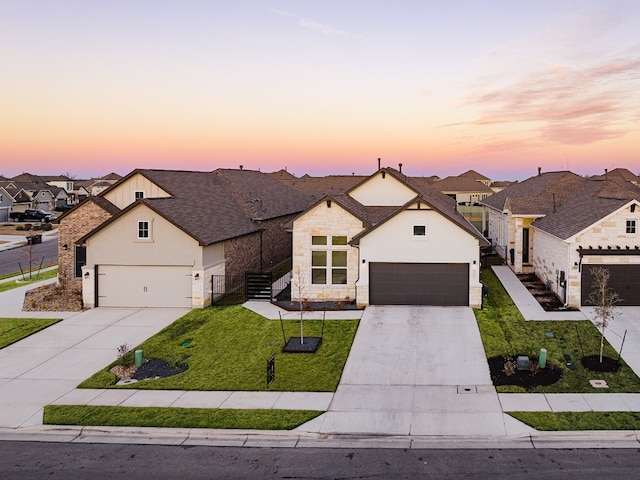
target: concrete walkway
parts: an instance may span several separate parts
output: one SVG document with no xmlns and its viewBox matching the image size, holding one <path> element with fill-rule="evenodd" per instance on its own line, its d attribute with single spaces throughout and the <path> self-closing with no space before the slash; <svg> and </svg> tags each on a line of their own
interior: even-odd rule
<svg viewBox="0 0 640 480">
<path fill-rule="evenodd" d="M 544 320 L 548 321 L 559 320 L 585 320 L 588 318 L 580 311 L 547 312 L 543 309 L 535 298 L 527 289 L 508 266 L 504 265 L 496 265 L 491 267 L 498 278 L 516 305 L 526 321 L 535 320 Z"/>
</svg>

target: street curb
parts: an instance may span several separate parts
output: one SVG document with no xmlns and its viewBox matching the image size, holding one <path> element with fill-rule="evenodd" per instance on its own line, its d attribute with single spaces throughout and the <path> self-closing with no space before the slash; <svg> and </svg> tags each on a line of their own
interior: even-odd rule
<svg viewBox="0 0 640 480">
<path fill-rule="evenodd" d="M 31 441 L 40 442 L 159 445 L 264 448 L 303 448 L 422 449 L 583 449 L 636 448 L 640 447 L 639 431 L 623 431 L 541 432 L 531 435 L 504 437 L 470 436 L 376 436 L 305 434 L 289 431 L 229 430 L 205 429 L 177 429 L 154 427 L 134 427 L 62 426 L 50 425 L 15 429 L 0 428 L 0 441 Z"/>
</svg>

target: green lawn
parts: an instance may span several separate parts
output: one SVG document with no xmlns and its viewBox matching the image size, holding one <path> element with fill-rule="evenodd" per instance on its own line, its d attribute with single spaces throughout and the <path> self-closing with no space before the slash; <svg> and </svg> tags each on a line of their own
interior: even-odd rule
<svg viewBox="0 0 640 480">
<path fill-rule="evenodd" d="M 640 430 L 640 413 L 636 412 L 560 412 L 556 413 L 548 412 L 509 412 L 510 415 L 536 429 L 542 431 L 570 431 L 593 430 Z"/>
<path fill-rule="evenodd" d="M 47 405 L 44 410 L 44 424 L 97 426 L 101 425 L 122 426 L 181 428 L 249 429 L 270 430 L 290 430 L 320 415 L 322 411 L 300 410 L 263 410 L 219 409 L 186 408 L 130 407 L 91 406 L 86 405 Z"/>
<path fill-rule="evenodd" d="M 9 290 L 56 277 L 58 273 L 58 268 L 39 272 L 35 271 L 31 273 L 31 278 L 28 272 L 25 273 L 26 280 L 21 279 L 23 278 L 21 274 L 11 274 L 8 278 L 13 276 L 20 275 L 19 279 L 14 281 L 9 281 L 0 283 L 0 293 Z"/>
<path fill-rule="evenodd" d="M 0 318 L 0 348 L 3 348 L 50 326 L 60 321 L 60 319 L 23 318 Z"/>
<path fill-rule="evenodd" d="M 590 372 L 582 367 L 580 360 L 583 355 L 599 354 L 600 333 L 590 321 L 525 321 L 491 269 L 483 269 L 481 273 L 481 282 L 488 286 L 488 295 L 485 299 L 483 309 L 475 311 L 487 357 L 522 354 L 537 358 L 540 348 L 546 348 L 548 353 L 548 361 L 561 366 L 563 373 L 561 380 L 555 384 L 544 387 L 536 387 L 527 391 L 539 393 L 597 393 L 640 392 L 640 380 L 623 361 L 621 370 L 616 373 L 602 373 Z M 610 388 L 606 389 L 594 389 L 589 383 L 589 379 L 605 379 Z M 522 388 L 511 386 L 501 386 L 496 388 L 500 392 L 525 392 Z M 577 369 L 571 370 L 565 367 L 564 354 L 570 355 Z M 605 355 L 616 358 L 619 354 L 606 342 Z M 553 333 L 553 337 L 547 336 L 547 332 Z"/>
<path fill-rule="evenodd" d="M 266 391 L 332 391 L 336 389 L 358 325 L 358 320 L 327 320 L 324 326 L 323 343 L 316 354 L 281 353 L 284 342 L 280 322 L 276 320 L 269 320 L 240 306 L 215 307 L 193 310 L 142 344 L 134 348 L 125 360 L 131 362 L 133 350 L 142 349 L 146 358 L 164 359 L 175 365 L 186 363 L 189 367 L 187 371 L 174 376 L 115 387 L 116 377 L 108 371 L 117 361 L 97 373 L 82 383 L 79 388 L 109 388 L 212 390 Z M 320 336 L 323 322 L 304 320 L 305 336 Z M 266 368 L 267 360 L 271 354 L 276 354 L 275 379 L 268 387 L 266 383 Z M 299 336 L 299 321 L 287 320 L 285 324 L 285 337 Z M 188 348 L 181 345 L 190 340 Z"/>
</svg>

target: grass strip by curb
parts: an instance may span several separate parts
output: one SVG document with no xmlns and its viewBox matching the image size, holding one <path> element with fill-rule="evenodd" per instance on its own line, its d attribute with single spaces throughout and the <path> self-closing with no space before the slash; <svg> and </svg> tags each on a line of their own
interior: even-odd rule
<svg viewBox="0 0 640 480">
<path fill-rule="evenodd" d="M 537 430 L 542 431 L 574 431 L 597 430 L 640 430 L 640 412 L 594 412 L 508 412 L 509 415 Z"/>
<path fill-rule="evenodd" d="M 0 318 L 0 349 L 12 344 L 52 325 L 60 321 L 62 319 L 28 318 Z"/>
<path fill-rule="evenodd" d="M 62 425 L 144 427 L 187 428 L 237 429 L 278 430 L 290 430 L 317 417 L 324 412 L 311 410 L 239 409 L 219 409 L 160 407 L 135 407 L 72 405 L 49 405 L 44 408 L 44 424 Z"/>
<path fill-rule="evenodd" d="M 46 280 L 57 277 L 58 272 L 58 268 L 50 270 L 36 272 L 38 271 L 31 272 L 32 279 L 28 279 L 29 273 L 25 271 L 25 276 L 27 276 L 27 280 L 22 280 L 22 274 L 18 279 L 14 281 L 9 281 L 0 283 L 0 292 L 2 292 L 21 287 Z"/>
</svg>

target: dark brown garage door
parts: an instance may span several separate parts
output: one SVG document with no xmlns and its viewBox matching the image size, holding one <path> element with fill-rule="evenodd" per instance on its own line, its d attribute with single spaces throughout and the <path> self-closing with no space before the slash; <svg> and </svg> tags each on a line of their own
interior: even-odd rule
<svg viewBox="0 0 640 480">
<path fill-rule="evenodd" d="M 469 306 L 469 281 L 468 264 L 436 264 L 398 263 L 373 263 L 369 264 L 370 305 L 423 305 L 446 306 Z"/>
<path fill-rule="evenodd" d="M 600 266 L 609 270 L 611 276 L 609 285 L 611 289 L 619 294 L 621 301 L 616 305 L 623 306 L 640 306 L 640 265 L 583 265 L 581 284 L 581 301 L 582 305 L 590 305 L 587 301 L 589 295 L 593 288 L 593 278 L 590 269 Z"/>
</svg>

